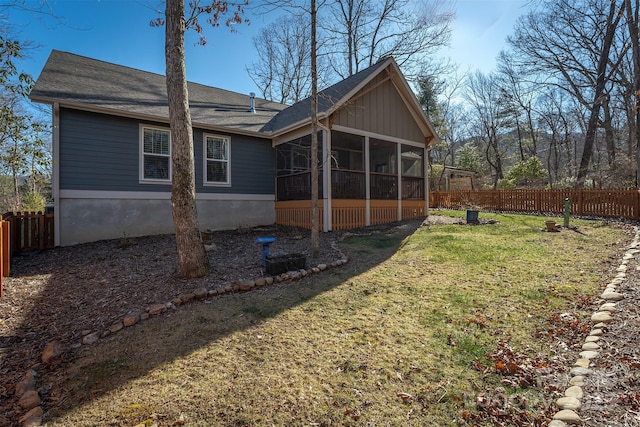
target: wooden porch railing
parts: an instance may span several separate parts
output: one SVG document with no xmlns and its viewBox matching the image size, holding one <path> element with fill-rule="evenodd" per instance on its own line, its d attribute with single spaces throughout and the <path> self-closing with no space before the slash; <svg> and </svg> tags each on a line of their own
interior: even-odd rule
<svg viewBox="0 0 640 427">
<path fill-rule="evenodd" d="M 640 220 L 640 191 L 636 189 L 570 189 L 548 190 L 462 190 L 429 192 L 429 206 L 433 208 L 466 208 L 471 206 L 489 210 L 519 212 L 546 213 L 562 214 L 564 210 L 564 202 L 568 197 L 572 215 L 585 216 L 610 217 Z"/>
</svg>

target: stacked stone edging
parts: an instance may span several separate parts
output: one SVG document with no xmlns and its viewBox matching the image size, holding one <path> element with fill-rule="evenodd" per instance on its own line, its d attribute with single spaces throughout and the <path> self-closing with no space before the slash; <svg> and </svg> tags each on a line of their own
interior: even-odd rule
<svg viewBox="0 0 640 427">
<path fill-rule="evenodd" d="M 627 249 L 622 259 L 621 264 L 616 270 L 617 274 L 608 284 L 600 297 L 603 302 L 595 313 L 591 317 L 594 326 L 586 338 L 579 356 L 570 372 L 571 379 L 563 397 L 557 399 L 556 403 L 560 410 L 554 416 L 548 427 L 563 427 L 569 424 L 580 424 L 582 421 L 578 412 L 583 396 L 583 388 L 586 378 L 594 372 L 590 369 L 591 360 L 599 357 L 601 348 L 598 343 L 607 325 L 613 320 L 613 316 L 617 309 L 617 302 L 623 300 L 625 296 L 617 291 L 617 287 L 625 280 L 629 262 L 640 252 L 640 231 L 636 226 L 634 239 Z"/>
<path fill-rule="evenodd" d="M 18 398 L 18 404 L 23 410 L 27 411 L 23 416 L 19 418 L 19 422 L 22 423 L 23 427 L 31 427 L 40 426 L 42 422 L 43 410 L 41 406 L 41 400 L 38 392 L 36 388 L 36 379 L 38 375 L 36 371 L 30 369 L 25 374 L 23 378 L 15 387 L 15 393 Z"/>
<path fill-rule="evenodd" d="M 191 293 L 180 295 L 167 302 L 153 304 L 142 310 L 129 312 L 121 319 L 115 322 L 105 330 L 82 330 L 82 336 L 81 345 L 90 345 L 96 343 L 99 339 L 104 338 L 123 329 L 134 325 L 153 316 L 161 314 L 170 309 L 175 309 L 194 300 L 202 300 L 208 297 L 226 294 L 241 291 L 247 291 L 276 283 L 300 279 L 304 277 L 346 264 L 349 260 L 334 243 L 331 247 L 339 254 L 340 258 L 328 264 L 321 263 L 311 268 L 285 272 L 274 277 L 269 276 L 246 280 L 240 278 L 234 283 L 228 283 L 218 286 L 214 289 L 200 288 Z M 43 411 L 35 380 L 37 373 L 33 370 L 28 370 L 23 379 L 16 386 L 16 395 L 20 397 L 18 404 L 27 412 L 19 420 L 23 427 L 36 427 L 42 424 Z M 65 352 L 66 348 L 57 341 L 53 341 L 46 346 L 41 359 L 46 363 Z"/>
<path fill-rule="evenodd" d="M 233 283 L 229 282 L 218 286 L 212 289 L 202 288 L 197 289 L 191 293 L 179 295 L 168 302 L 152 304 L 143 311 L 132 311 L 126 314 L 122 319 L 118 320 L 106 329 L 101 331 L 82 330 L 82 345 L 88 345 L 96 343 L 99 339 L 104 338 L 123 329 L 134 325 L 153 316 L 161 314 L 169 310 L 174 310 L 179 306 L 187 304 L 195 300 L 203 300 L 209 297 L 242 291 L 249 291 L 255 288 L 259 288 L 276 283 L 301 279 L 306 276 L 319 273 L 328 269 L 337 267 L 347 263 L 349 259 L 340 252 L 341 258 L 329 264 L 322 263 L 310 268 L 286 272 L 273 277 L 269 276 L 252 279 L 238 279 Z"/>
</svg>

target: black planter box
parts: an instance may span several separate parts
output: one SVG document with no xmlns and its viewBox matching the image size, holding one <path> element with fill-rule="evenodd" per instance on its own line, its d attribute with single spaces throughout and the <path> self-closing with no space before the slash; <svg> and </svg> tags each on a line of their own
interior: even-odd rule
<svg viewBox="0 0 640 427">
<path fill-rule="evenodd" d="M 479 211 L 477 210 L 470 210 L 472 209 L 466 211 L 466 220 L 467 224 L 479 224 Z"/>
<path fill-rule="evenodd" d="M 288 254 L 286 255 L 272 256 L 266 257 L 265 262 L 266 272 L 271 275 L 278 275 L 290 271 L 304 269 L 306 264 L 306 259 L 304 255 L 300 254 Z"/>
</svg>

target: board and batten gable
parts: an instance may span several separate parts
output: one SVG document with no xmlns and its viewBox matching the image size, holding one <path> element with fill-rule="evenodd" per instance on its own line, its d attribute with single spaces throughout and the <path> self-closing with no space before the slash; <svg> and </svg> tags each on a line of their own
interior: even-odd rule
<svg viewBox="0 0 640 427">
<path fill-rule="evenodd" d="M 121 237 L 173 233 L 170 199 L 171 185 L 162 183 L 145 183 L 140 181 L 140 135 L 142 126 L 170 129 L 167 124 L 60 107 L 59 121 L 59 179 L 60 191 L 57 215 L 60 227 L 60 245 L 64 246 L 91 241 Z M 196 180 L 196 193 L 199 224 L 202 229 L 232 229 L 241 226 L 269 225 L 275 223 L 274 202 L 274 152 L 268 139 L 195 128 L 194 133 L 194 149 Z M 228 137 L 230 141 L 230 185 L 204 185 L 204 134 Z"/>
<path fill-rule="evenodd" d="M 423 132 L 417 124 L 405 102 L 391 80 L 386 77 L 385 73 L 381 73 L 366 85 L 347 103 L 336 112 L 333 120 L 333 124 L 348 128 L 361 130 L 381 135 L 389 136 L 404 140 L 424 143 L 425 139 Z"/>
</svg>

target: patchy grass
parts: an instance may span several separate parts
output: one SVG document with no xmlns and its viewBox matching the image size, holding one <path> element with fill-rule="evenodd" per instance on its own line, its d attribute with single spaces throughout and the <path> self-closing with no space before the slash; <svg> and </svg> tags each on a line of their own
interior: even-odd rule
<svg viewBox="0 0 640 427">
<path fill-rule="evenodd" d="M 69 391 L 64 400 L 48 414 L 48 426 L 95 425 L 131 426 L 136 424 L 241 426 L 272 425 L 381 425 L 398 426 L 497 425 L 490 412 L 511 411 L 503 425 L 537 425 L 548 409 L 549 388 L 534 380 L 538 370 L 523 370 L 522 365 L 543 368 L 551 352 L 558 352 L 558 334 L 543 334 L 561 311 L 587 319 L 591 309 L 584 303 L 610 275 L 610 258 L 629 241 L 623 231 L 600 222 L 572 221 L 580 232 L 565 230 L 559 233 L 541 232 L 545 221 L 538 217 L 481 213 L 499 221 L 491 225 L 434 225 L 417 229 L 405 225 L 391 231 L 347 238 L 341 247 L 353 259 L 347 266 L 299 281 L 197 303 L 130 328 L 85 349 L 68 373 L 64 389 Z M 460 212 L 431 212 L 435 214 L 464 215 Z M 518 403 L 506 407 L 500 399 Z"/>
</svg>

